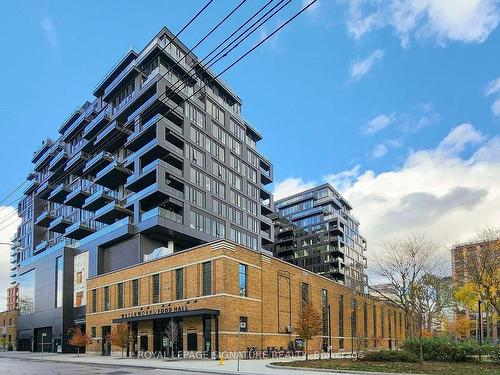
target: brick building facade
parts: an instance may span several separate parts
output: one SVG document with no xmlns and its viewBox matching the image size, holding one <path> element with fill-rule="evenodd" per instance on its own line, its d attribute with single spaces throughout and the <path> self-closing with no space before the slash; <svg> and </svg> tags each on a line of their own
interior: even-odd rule
<svg viewBox="0 0 500 375">
<path fill-rule="evenodd" d="M 14 309 L 0 312 L 0 336 L 1 338 L 5 337 L 8 350 L 16 350 L 17 344 L 17 324 L 18 310 Z"/>
<path fill-rule="evenodd" d="M 320 350 L 331 344 L 334 351 L 350 351 L 353 340 L 355 350 L 368 347 L 396 348 L 405 336 L 405 313 L 395 306 L 370 296 L 358 293 L 334 281 L 278 259 L 224 240 L 220 240 L 120 270 L 89 278 L 87 285 L 87 304 L 86 331 L 94 340 L 87 348 L 87 352 L 110 354 L 110 345 L 105 337 L 119 323 L 127 323 L 133 340 L 128 351 L 142 350 L 168 353 L 170 345 L 165 333 L 169 322 L 174 322 L 180 332 L 174 346 L 174 354 L 180 351 L 215 352 L 237 351 L 240 335 L 240 350 L 244 351 L 248 347 L 263 349 L 270 347 L 288 347 L 290 342 L 300 347 L 294 328 L 297 323 L 302 303 L 311 301 L 323 317 L 323 331 L 308 345 L 311 351 Z"/>
</svg>

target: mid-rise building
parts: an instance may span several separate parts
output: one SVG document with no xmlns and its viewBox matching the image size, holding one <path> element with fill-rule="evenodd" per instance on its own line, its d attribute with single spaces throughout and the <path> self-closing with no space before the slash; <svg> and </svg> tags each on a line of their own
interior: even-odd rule
<svg viewBox="0 0 500 375">
<path fill-rule="evenodd" d="M 121 349 L 110 345 L 106 336 L 120 324 L 126 325 L 132 338 L 128 352 L 143 351 L 165 356 L 178 356 L 203 353 L 212 358 L 221 352 L 247 352 L 250 347 L 260 351 L 273 347 L 304 349 L 304 343 L 298 335 L 299 315 L 304 304 L 311 304 L 321 318 L 321 332 L 308 342 L 309 351 L 321 351 L 331 347 L 332 351 L 347 351 L 365 348 L 398 348 L 405 337 L 406 316 L 402 309 L 393 304 L 343 286 L 333 280 L 276 258 L 226 240 L 219 240 L 123 269 L 92 277 L 88 280 L 87 301 L 87 332 L 93 339 L 86 352 L 108 355 L 121 353 Z M 176 326 L 176 336 L 169 334 L 171 324 Z"/>
<path fill-rule="evenodd" d="M 261 136 L 241 115 L 241 99 L 209 70 L 164 27 L 142 51 L 130 51 L 106 74 L 93 91 L 94 98 L 80 106 L 60 125 L 58 139 L 47 139 L 33 155 L 33 171 L 28 175 L 29 183 L 19 204 L 18 213 L 22 220 L 16 239 L 19 246 L 12 249 L 11 281 L 19 283 L 19 348 L 40 351 L 42 333 L 51 345 L 44 350 L 69 350 L 65 334 L 75 324 L 85 325 L 86 279 L 173 253 L 220 238 L 227 238 L 259 251 L 273 242 L 272 221 L 265 216 L 272 212 L 272 194 L 264 187 L 274 179 L 272 165 L 257 149 Z"/>
<path fill-rule="evenodd" d="M 367 285 L 367 276 L 365 272 L 367 265 L 365 253 L 367 246 L 366 239 L 359 233 L 359 222 L 351 213 L 352 207 L 344 197 L 329 184 L 324 184 L 281 199 L 275 202 L 275 213 L 273 217 L 275 238 L 274 244 L 270 246 L 275 256 L 334 280 L 359 291 L 366 291 Z"/>
<path fill-rule="evenodd" d="M 10 351 L 17 350 L 17 326 L 18 310 L 13 309 L 9 310 L 0 312 L 0 347 L 4 347 L 2 349 Z"/>
<path fill-rule="evenodd" d="M 14 310 L 18 310 L 19 308 L 19 289 L 17 284 L 15 284 L 7 289 L 7 311 Z"/>
<path fill-rule="evenodd" d="M 489 261 L 491 265 L 495 264 L 500 256 L 500 239 L 493 238 L 484 240 L 470 241 L 454 245 L 451 250 L 452 272 L 452 279 L 453 287 L 457 289 L 465 286 L 472 281 L 468 273 L 469 265 L 476 265 L 481 266 L 482 261 Z M 466 306 L 460 307 L 458 305 L 454 312 L 454 317 L 465 317 L 471 321 L 471 328 L 469 336 L 474 337 L 478 337 L 479 332 L 478 325 L 478 308 L 472 309 Z M 482 336 L 484 338 L 490 337 L 494 342 L 500 335 L 500 326 L 497 321 L 493 321 L 488 334 L 486 319 L 483 314 L 482 325 L 483 325 Z M 487 305 L 483 304 L 483 313 Z M 485 256 L 486 251 L 489 255 Z"/>
</svg>

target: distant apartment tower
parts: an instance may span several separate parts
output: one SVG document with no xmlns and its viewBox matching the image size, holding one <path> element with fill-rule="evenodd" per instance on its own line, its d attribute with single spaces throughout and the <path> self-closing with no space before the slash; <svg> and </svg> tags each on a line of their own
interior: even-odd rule
<svg viewBox="0 0 500 375">
<path fill-rule="evenodd" d="M 18 299 L 19 297 L 19 289 L 17 284 L 15 284 L 7 289 L 7 311 L 13 310 L 17 310 L 19 307 Z"/>
<path fill-rule="evenodd" d="M 20 283 L 19 349 L 39 350 L 42 334 L 55 350 L 60 344 L 66 351 L 65 331 L 74 324 L 85 324 L 85 287 L 87 278 L 143 262 L 220 238 L 226 238 L 256 250 L 271 245 L 273 238 L 272 222 L 266 215 L 271 214 L 272 194 L 264 187 L 273 181 L 272 164 L 258 151 L 257 144 L 262 137 L 241 115 L 241 99 L 209 70 L 167 29 L 163 28 L 141 52 L 129 50 L 95 87 L 93 99 L 78 107 L 60 126 L 57 140 L 47 139 L 33 155 L 33 170 L 28 176 L 29 183 L 19 204 L 18 213 L 22 220 L 16 239 L 20 247 L 12 250 L 11 279 Z"/>
<path fill-rule="evenodd" d="M 364 271 L 367 265 L 364 253 L 367 249 L 367 244 L 365 238 L 359 234 L 359 222 L 351 213 L 352 206 L 329 184 L 324 184 L 302 192 L 286 197 L 275 202 L 275 213 L 273 217 L 275 239 L 271 247 L 275 256 L 294 264 L 330 278 L 359 291 L 366 291 L 367 283 L 367 277 Z"/>
<path fill-rule="evenodd" d="M 484 251 L 488 251 L 492 254 L 500 254 L 500 239 L 493 239 L 489 240 L 470 241 L 454 245 L 451 250 L 452 270 L 452 282 L 454 288 L 459 288 L 464 286 L 471 281 L 468 275 L 467 264 L 476 264 L 481 261 L 480 253 Z M 466 307 L 464 308 L 457 307 L 454 312 L 454 317 L 467 317 L 473 324 L 469 335 L 472 337 L 478 337 L 477 309 L 473 311 Z M 500 337 L 500 324 L 493 324 L 493 328 L 491 331 L 491 337 L 496 340 L 497 337 Z M 487 337 L 486 319 L 483 319 L 483 338 Z M 483 313 L 485 308 L 483 304 Z"/>
</svg>

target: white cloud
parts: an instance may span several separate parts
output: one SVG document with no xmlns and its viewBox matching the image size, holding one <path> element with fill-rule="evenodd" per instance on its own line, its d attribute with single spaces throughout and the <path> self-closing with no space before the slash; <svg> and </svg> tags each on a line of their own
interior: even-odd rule
<svg viewBox="0 0 500 375">
<path fill-rule="evenodd" d="M 486 97 L 496 95 L 496 100 L 492 103 L 491 108 L 492 114 L 495 116 L 500 117 L 500 77 L 488 83 L 488 85 L 485 90 L 485 95 Z"/>
<path fill-rule="evenodd" d="M 459 154 L 464 150 L 467 145 L 472 145 L 481 143 L 485 140 L 485 136 L 475 129 L 472 124 L 466 123 L 458 126 L 451 130 L 447 136 L 442 140 L 438 146 L 437 150 L 447 153 L 449 155 L 455 155 Z"/>
<path fill-rule="evenodd" d="M 407 46 L 411 38 L 415 38 L 423 40 L 430 39 L 441 45 L 451 42 L 476 43 L 484 42 L 492 31 L 497 27 L 500 19 L 499 2 L 495 0 L 379 0 L 362 1 L 348 1 L 347 24 L 348 31 L 357 39 L 361 38 L 364 34 L 376 29 L 389 26 L 395 29 L 396 33 L 400 38 L 403 46 Z"/>
<path fill-rule="evenodd" d="M 350 71 L 350 76 L 356 81 L 358 81 L 364 76 L 372 69 L 373 65 L 382 59 L 384 55 L 384 51 L 377 48 L 371 55 L 364 59 L 356 61 L 351 64 Z"/>
<path fill-rule="evenodd" d="M 351 186 L 356 179 L 360 175 L 361 165 L 358 164 L 351 169 L 343 171 L 338 173 L 325 175 L 323 178 L 324 181 L 329 183 L 339 190 L 344 190 Z"/>
<path fill-rule="evenodd" d="M 477 229 L 487 226 L 498 226 L 498 212 L 500 212 L 500 136 L 487 137 L 478 131 L 470 124 L 461 124 L 451 130 L 435 148 L 420 150 L 409 154 L 400 168 L 377 173 L 369 170 L 362 172 L 360 164 L 349 170 L 324 176 L 322 180 L 335 186 L 354 207 L 353 212 L 359 219 L 361 224 L 360 231 L 368 239 L 369 249 L 367 254 L 370 268 L 374 266 L 374 254 L 382 250 L 382 241 L 400 236 L 409 232 L 422 232 L 432 237 L 441 244 L 441 253 L 449 260 L 448 246 L 457 241 L 468 240 L 474 236 Z M 285 181 L 296 181 L 293 193 L 310 187 L 316 182 L 312 181 L 305 184 L 302 180 L 289 178 Z M 472 156 L 465 158 L 462 154 L 467 147 L 472 148 Z M 279 194 L 281 198 L 285 195 L 282 189 Z"/>
<path fill-rule="evenodd" d="M 394 118 L 394 114 L 387 115 L 383 114 L 381 114 L 372 119 L 366 124 L 362 130 L 363 134 L 373 134 L 385 128 L 392 123 L 392 122 Z"/>
<path fill-rule="evenodd" d="M 306 182 L 299 178 L 288 178 L 275 185 L 273 193 L 274 197 L 274 200 L 278 200 L 285 197 L 311 188 L 315 186 L 315 181 L 308 181 Z"/>
<path fill-rule="evenodd" d="M 372 156 L 375 158 L 380 158 L 384 156 L 388 151 L 388 147 L 384 144 L 377 144 L 374 148 L 372 152 Z"/>
<path fill-rule="evenodd" d="M 485 96 L 488 96 L 499 93 L 500 91 L 500 77 L 490 82 L 489 83 L 486 88 L 485 91 Z"/>
<path fill-rule="evenodd" d="M 18 211 L 13 207 L 0 206 L 0 220 L 2 229 L 0 231 L 0 243 L 6 243 L 11 242 L 16 232 L 19 221 L 15 219 L 14 213 Z M 0 311 L 4 310 L 6 306 L 6 289 L 10 286 L 9 281 L 10 251 L 10 245 L 0 244 Z"/>
<path fill-rule="evenodd" d="M 491 110 L 494 116 L 500 116 L 500 98 L 499 98 L 495 100 L 495 101 L 491 106 Z"/>
<path fill-rule="evenodd" d="M 48 41 L 52 48 L 54 48 L 58 45 L 59 39 L 55 28 L 51 18 L 47 15 L 42 16 L 41 24 L 42 30 L 43 30 Z"/>
<path fill-rule="evenodd" d="M 368 257 L 373 261 L 373 254 L 381 250 L 381 242 L 386 239 L 396 237 L 408 232 L 417 231 L 427 233 L 443 245 L 442 252 L 446 255 L 445 245 L 471 238 L 479 227 L 498 225 L 498 213 L 500 209 L 500 136 L 487 139 L 469 124 L 463 124 L 453 129 L 449 133 L 436 148 L 418 151 L 410 154 L 400 169 L 387 171 L 377 174 L 372 171 L 365 171 L 340 190 L 354 207 L 353 213 L 360 219 L 362 233 L 367 237 L 369 244 Z M 468 145 L 475 148 L 471 158 L 463 158 L 460 153 Z"/>
</svg>

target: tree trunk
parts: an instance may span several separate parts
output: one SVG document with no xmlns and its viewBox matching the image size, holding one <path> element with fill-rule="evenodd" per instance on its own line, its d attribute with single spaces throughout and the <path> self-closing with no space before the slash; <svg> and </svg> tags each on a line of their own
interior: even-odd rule
<svg viewBox="0 0 500 375">
<path fill-rule="evenodd" d="M 305 350 L 306 362 L 308 359 L 308 340 L 305 340 Z"/>
<path fill-rule="evenodd" d="M 420 315 L 420 328 L 419 335 L 420 353 L 420 362 L 423 363 L 423 350 L 422 333 L 422 319 Z"/>
<path fill-rule="evenodd" d="M 77 357 L 79 357 L 79 347 L 77 347 Z"/>
</svg>

